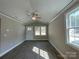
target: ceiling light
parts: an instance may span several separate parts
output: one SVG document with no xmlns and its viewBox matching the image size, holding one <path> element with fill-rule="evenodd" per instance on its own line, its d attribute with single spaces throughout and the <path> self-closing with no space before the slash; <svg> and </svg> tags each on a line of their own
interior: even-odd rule
<svg viewBox="0 0 79 59">
<path fill-rule="evenodd" d="M 36 20 L 36 16 L 35 18 L 33 15 L 32 20 Z"/>
</svg>

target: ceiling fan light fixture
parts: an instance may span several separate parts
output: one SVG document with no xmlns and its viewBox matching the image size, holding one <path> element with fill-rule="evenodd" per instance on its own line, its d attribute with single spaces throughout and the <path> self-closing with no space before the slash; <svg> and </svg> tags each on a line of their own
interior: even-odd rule
<svg viewBox="0 0 79 59">
<path fill-rule="evenodd" d="M 36 17 L 34 16 L 33 15 L 32 20 L 36 20 Z"/>
</svg>

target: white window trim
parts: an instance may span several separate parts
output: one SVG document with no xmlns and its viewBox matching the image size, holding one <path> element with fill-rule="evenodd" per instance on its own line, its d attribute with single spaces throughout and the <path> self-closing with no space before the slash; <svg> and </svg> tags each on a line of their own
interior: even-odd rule
<svg viewBox="0 0 79 59">
<path fill-rule="evenodd" d="M 67 28 L 66 28 L 66 44 L 73 48 L 77 50 L 79 50 L 79 45 L 75 44 L 69 42 L 68 35 Z M 70 16 L 68 15 L 76 11 L 77 10 L 79 10 L 79 6 L 75 8 L 68 12 L 67 12 L 65 16 L 66 16 L 66 20 L 70 17 L 67 16 Z M 65 20 L 66 27 L 68 26 L 67 25 Z"/>
</svg>

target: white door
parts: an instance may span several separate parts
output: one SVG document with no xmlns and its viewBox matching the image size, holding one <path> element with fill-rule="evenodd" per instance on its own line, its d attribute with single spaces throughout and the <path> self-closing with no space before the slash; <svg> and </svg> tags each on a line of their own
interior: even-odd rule
<svg viewBox="0 0 79 59">
<path fill-rule="evenodd" d="M 27 27 L 26 28 L 26 40 L 33 40 L 33 26 L 29 26 Z"/>
</svg>

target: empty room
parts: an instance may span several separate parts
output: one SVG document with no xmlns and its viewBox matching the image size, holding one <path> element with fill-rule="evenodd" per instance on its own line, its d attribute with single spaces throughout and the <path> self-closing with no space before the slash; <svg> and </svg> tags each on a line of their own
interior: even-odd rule
<svg viewBox="0 0 79 59">
<path fill-rule="evenodd" d="M 0 59 L 79 59 L 79 0 L 0 0 Z"/>
</svg>

